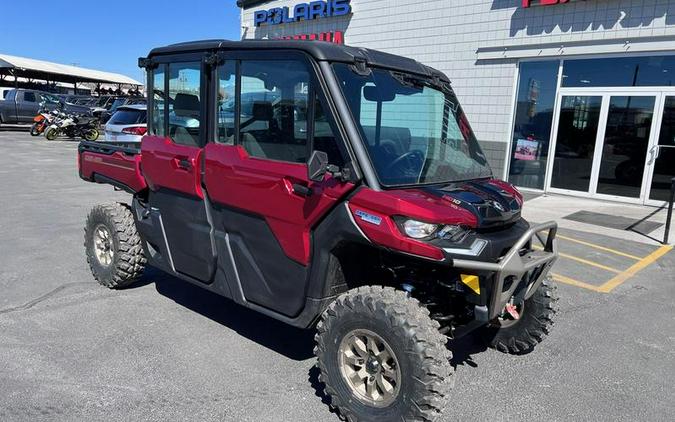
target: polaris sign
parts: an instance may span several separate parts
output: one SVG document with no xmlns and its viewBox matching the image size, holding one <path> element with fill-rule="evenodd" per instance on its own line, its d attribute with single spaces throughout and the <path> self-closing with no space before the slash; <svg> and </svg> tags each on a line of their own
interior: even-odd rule
<svg viewBox="0 0 675 422">
<path fill-rule="evenodd" d="M 307 3 L 301 3 L 294 6 L 292 10 L 288 7 L 279 7 L 266 10 L 259 10 L 254 12 L 254 21 L 256 28 L 262 24 L 275 25 L 295 22 L 303 20 L 307 21 L 321 18 L 341 16 L 349 14 L 351 10 L 350 0 L 328 0 L 326 1 L 314 1 Z"/>
</svg>

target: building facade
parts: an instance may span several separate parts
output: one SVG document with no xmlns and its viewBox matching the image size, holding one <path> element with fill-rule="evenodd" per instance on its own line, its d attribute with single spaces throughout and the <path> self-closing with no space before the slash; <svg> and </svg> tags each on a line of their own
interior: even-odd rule
<svg viewBox="0 0 675 422">
<path fill-rule="evenodd" d="M 661 204 L 668 196 L 671 178 L 675 177 L 675 0 L 336 0 L 304 2 L 300 0 L 239 0 L 243 38 L 271 39 L 286 38 L 323 40 L 376 49 L 413 58 L 447 73 L 495 174 L 522 188 L 651 205 Z"/>
</svg>

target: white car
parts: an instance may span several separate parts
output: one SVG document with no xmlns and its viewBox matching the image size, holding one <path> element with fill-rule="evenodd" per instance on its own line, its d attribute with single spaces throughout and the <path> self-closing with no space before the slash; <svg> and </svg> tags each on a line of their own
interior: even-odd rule
<svg viewBox="0 0 675 422">
<path fill-rule="evenodd" d="M 116 111 L 105 125 L 105 142 L 136 143 L 140 143 L 142 138 L 147 133 L 147 106 L 139 104 L 137 105 L 127 105 L 118 107 Z"/>
</svg>

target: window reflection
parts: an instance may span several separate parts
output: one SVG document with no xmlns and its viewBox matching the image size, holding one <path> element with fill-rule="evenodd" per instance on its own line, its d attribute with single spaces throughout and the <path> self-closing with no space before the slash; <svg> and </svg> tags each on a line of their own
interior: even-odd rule
<svg viewBox="0 0 675 422">
<path fill-rule="evenodd" d="M 627 86 L 673 86 L 675 82 L 675 56 L 645 56 L 641 57 L 588 59 L 582 60 L 568 60 L 564 62 L 562 87 L 594 87 Z"/>
<path fill-rule="evenodd" d="M 509 181 L 518 186 L 539 189 L 543 189 L 553 113 L 553 109 L 556 93 L 559 61 L 536 62 L 520 63 L 520 77 L 510 164 Z"/>
<path fill-rule="evenodd" d="M 602 96 L 564 96 L 562 100 L 555 151 L 553 171 L 551 181 L 551 186 L 557 188 L 587 192 L 590 186 L 591 173 L 602 99 Z"/>
<path fill-rule="evenodd" d="M 655 158 L 653 179 L 652 181 L 650 198 L 654 200 L 668 201 L 670 196 L 671 181 L 675 176 L 675 97 L 668 96 L 665 103 L 661 129 L 659 136 L 658 147 L 654 152 L 658 158 Z"/>
<path fill-rule="evenodd" d="M 652 123 L 655 97 L 625 96 L 611 97 L 604 141 L 597 193 L 628 197 L 639 198 Z"/>
</svg>

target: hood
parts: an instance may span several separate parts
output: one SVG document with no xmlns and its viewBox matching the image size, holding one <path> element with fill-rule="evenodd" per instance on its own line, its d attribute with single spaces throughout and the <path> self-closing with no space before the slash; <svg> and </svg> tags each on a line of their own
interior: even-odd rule
<svg viewBox="0 0 675 422">
<path fill-rule="evenodd" d="M 519 221 L 523 201 L 519 192 L 508 183 L 495 179 L 481 179 L 444 185 L 380 191 L 365 189 L 360 191 L 351 198 L 351 203 L 391 216 L 402 216 L 430 223 L 463 225 L 478 229 L 489 229 Z"/>
<path fill-rule="evenodd" d="M 520 219 L 522 204 L 522 196 L 517 190 L 507 183 L 494 179 L 482 179 L 484 180 L 470 181 L 450 184 L 442 187 L 431 187 L 419 189 L 429 195 L 441 198 L 467 210 L 477 217 L 477 228 L 487 228 L 512 223 Z"/>
</svg>

